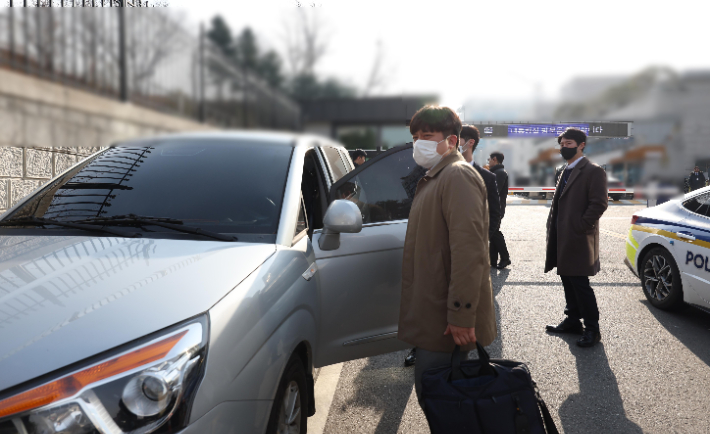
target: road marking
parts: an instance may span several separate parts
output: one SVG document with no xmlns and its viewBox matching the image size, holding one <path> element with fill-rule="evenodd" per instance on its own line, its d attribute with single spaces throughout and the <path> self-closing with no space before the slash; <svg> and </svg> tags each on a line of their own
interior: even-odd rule
<svg viewBox="0 0 710 434">
<path fill-rule="evenodd" d="M 330 408 L 336 391 L 340 376 L 343 367 L 343 363 L 322 367 L 315 385 L 314 395 L 316 406 L 316 414 L 308 419 L 308 432 L 312 434 L 323 434 L 328 417 Z"/>
<path fill-rule="evenodd" d="M 601 232 L 607 235 L 608 235 L 621 239 L 626 240 L 627 238 L 625 235 L 615 232 L 603 229 L 600 229 L 600 233 Z"/>
</svg>

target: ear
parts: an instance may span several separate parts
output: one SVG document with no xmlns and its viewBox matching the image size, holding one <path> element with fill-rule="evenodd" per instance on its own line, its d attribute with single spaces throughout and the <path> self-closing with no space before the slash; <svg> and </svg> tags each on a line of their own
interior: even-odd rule
<svg viewBox="0 0 710 434">
<path fill-rule="evenodd" d="M 450 135 L 447 139 L 447 143 L 449 147 L 454 147 L 456 146 L 458 141 L 459 141 L 457 136 L 455 135 Z"/>
<path fill-rule="evenodd" d="M 580 150 L 583 150 L 586 146 L 586 142 L 582 142 L 579 146 Z"/>
</svg>

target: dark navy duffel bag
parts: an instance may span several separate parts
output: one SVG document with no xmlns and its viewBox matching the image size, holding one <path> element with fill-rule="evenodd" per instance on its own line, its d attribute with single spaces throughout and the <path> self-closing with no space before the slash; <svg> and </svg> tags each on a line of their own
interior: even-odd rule
<svg viewBox="0 0 710 434">
<path fill-rule="evenodd" d="M 454 351 L 451 365 L 428 369 L 422 375 L 422 396 L 425 414 L 433 434 L 559 434 L 546 405 L 540 395 L 527 367 L 524 363 L 500 359 L 491 360 L 485 349 L 477 343 L 478 360 L 461 361 L 461 353 L 458 345 Z"/>
</svg>

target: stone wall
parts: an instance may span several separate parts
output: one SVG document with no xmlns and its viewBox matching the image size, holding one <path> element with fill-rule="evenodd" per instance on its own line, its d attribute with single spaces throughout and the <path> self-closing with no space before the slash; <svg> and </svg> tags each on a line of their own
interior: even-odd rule
<svg viewBox="0 0 710 434">
<path fill-rule="evenodd" d="M 0 147 L 0 213 L 17 203 L 20 199 L 87 156 L 99 150 L 99 148 L 78 148 L 74 147 L 54 148 L 38 148 Z"/>
<path fill-rule="evenodd" d="M 190 120 L 160 113 L 130 104 L 121 102 L 32 77 L 0 69 L 0 214 L 17 203 L 20 199 L 87 156 L 113 143 L 132 138 L 150 136 L 172 132 L 209 129 L 214 128 Z"/>
</svg>

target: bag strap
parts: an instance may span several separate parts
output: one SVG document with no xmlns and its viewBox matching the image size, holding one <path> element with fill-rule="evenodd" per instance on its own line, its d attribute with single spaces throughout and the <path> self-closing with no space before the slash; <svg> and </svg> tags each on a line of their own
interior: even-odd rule
<svg viewBox="0 0 710 434">
<path fill-rule="evenodd" d="M 559 433 L 552 417 L 543 399 L 539 397 L 538 402 L 541 410 L 546 431 L 547 434 L 559 434 Z"/>
<path fill-rule="evenodd" d="M 495 375 L 495 370 L 490 364 L 490 356 L 482 345 L 476 342 L 476 346 L 481 364 L 477 375 Z M 466 378 L 466 376 L 461 369 L 461 351 L 460 346 L 456 345 L 452 354 L 451 363 L 452 368 L 451 373 L 451 379 L 456 380 Z"/>
</svg>

